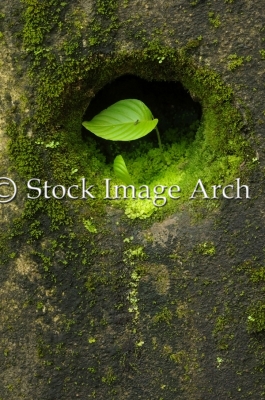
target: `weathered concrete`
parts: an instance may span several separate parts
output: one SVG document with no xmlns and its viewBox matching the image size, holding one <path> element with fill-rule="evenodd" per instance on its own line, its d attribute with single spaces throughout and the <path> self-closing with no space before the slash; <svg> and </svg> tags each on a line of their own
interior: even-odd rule
<svg viewBox="0 0 265 400">
<path fill-rule="evenodd" d="M 264 395 L 264 270 L 264 105 L 265 25 L 262 2 L 242 0 L 212 1 L 189 0 L 147 2 L 135 1 L 78 1 L 70 2 L 27 0 L 21 1 L 5 1 L 0 16 L 1 75 L 0 86 L 1 121 L 0 132 L 0 176 L 12 178 L 18 185 L 18 196 L 10 203 L 1 205 L 1 227 L 0 400 L 116 399 L 192 400 L 261 399 Z M 26 182 L 34 177 L 66 185 L 74 184 L 74 169 L 95 181 L 104 175 L 101 158 L 81 137 L 82 117 L 91 100 L 103 86 L 125 74 L 132 74 L 150 80 L 180 80 L 194 99 L 200 102 L 206 126 L 210 113 L 222 126 L 226 122 L 221 110 L 228 102 L 236 115 L 227 115 L 227 120 L 236 121 L 231 128 L 231 141 L 237 131 L 247 143 L 244 160 L 238 172 L 251 188 L 251 200 L 221 200 L 219 208 L 209 207 L 207 203 L 185 204 L 175 212 L 159 219 L 129 221 L 123 211 L 101 200 L 95 202 L 39 200 L 26 200 Z M 227 155 L 230 150 L 218 142 L 222 134 L 218 131 L 207 140 Z M 230 130 L 224 141 L 229 141 Z"/>
</svg>

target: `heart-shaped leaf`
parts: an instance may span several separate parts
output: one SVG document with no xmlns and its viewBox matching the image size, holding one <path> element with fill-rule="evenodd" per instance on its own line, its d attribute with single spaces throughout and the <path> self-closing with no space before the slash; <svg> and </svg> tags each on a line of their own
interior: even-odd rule
<svg viewBox="0 0 265 400">
<path fill-rule="evenodd" d="M 131 177 L 128 171 L 124 160 L 122 156 L 121 155 L 117 155 L 114 161 L 114 166 L 113 164 L 114 171 L 117 177 L 122 180 L 122 181 L 128 185 L 133 185 Z"/>
<path fill-rule="evenodd" d="M 128 141 L 135 140 L 144 136 L 151 132 L 156 126 L 158 122 L 158 119 L 154 119 L 150 110 L 142 101 L 135 99 L 127 99 L 116 102 L 112 105 L 98 114 L 90 121 L 83 122 L 84 127 L 99 137 L 109 140 Z"/>
</svg>

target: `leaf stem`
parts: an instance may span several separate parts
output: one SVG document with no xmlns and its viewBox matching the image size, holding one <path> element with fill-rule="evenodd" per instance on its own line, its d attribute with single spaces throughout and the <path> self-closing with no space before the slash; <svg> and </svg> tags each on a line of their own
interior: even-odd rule
<svg viewBox="0 0 265 400">
<path fill-rule="evenodd" d="M 163 150 L 160 134 L 157 126 L 155 127 L 156 131 L 158 140 L 159 147 L 161 152 L 162 158 L 165 164 L 167 164 L 163 151 Z"/>
<path fill-rule="evenodd" d="M 162 157 L 163 162 L 166 164 L 167 164 L 166 159 L 164 155 L 162 145 L 159 131 L 157 127 L 157 126 L 155 127 L 158 139 L 158 142 Z"/>
<path fill-rule="evenodd" d="M 158 139 L 158 143 L 161 150 L 161 152 L 163 152 L 161 140 L 159 131 L 157 126 L 155 127 Z"/>
<path fill-rule="evenodd" d="M 157 126 L 156 125 L 156 130 L 158 142 L 158 144 L 162 154 L 162 158 L 165 164 L 166 164 L 166 160 L 164 155 L 163 150 L 162 144 L 159 131 Z"/>
</svg>

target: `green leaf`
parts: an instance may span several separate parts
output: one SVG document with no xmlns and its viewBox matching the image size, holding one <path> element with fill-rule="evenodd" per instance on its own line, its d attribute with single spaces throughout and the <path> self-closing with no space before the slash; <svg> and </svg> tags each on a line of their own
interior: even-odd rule
<svg viewBox="0 0 265 400">
<path fill-rule="evenodd" d="M 90 121 L 83 122 L 84 127 L 99 137 L 109 140 L 129 141 L 138 139 L 146 135 L 154 129 L 158 123 L 158 119 L 154 119 L 150 110 L 142 101 L 135 99 L 127 99 L 116 102 L 112 105 L 98 114 Z"/>
<path fill-rule="evenodd" d="M 122 181 L 128 185 L 133 185 L 131 177 L 128 171 L 124 160 L 122 156 L 121 155 L 117 155 L 114 161 L 114 166 L 113 164 L 114 171 L 117 177 L 122 180 Z"/>
</svg>

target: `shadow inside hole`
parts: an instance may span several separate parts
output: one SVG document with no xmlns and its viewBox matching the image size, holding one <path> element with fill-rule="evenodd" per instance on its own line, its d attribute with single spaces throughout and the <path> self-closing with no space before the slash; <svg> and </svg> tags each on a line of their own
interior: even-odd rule
<svg viewBox="0 0 265 400">
<path fill-rule="evenodd" d="M 129 99 L 138 99 L 145 103 L 152 113 L 154 117 L 159 119 L 158 127 L 161 137 L 162 144 L 165 148 L 169 145 L 186 137 L 189 141 L 194 139 L 202 114 L 201 105 L 193 100 L 189 94 L 184 88 L 180 82 L 154 81 L 150 82 L 133 75 L 123 75 L 101 89 L 95 96 L 90 103 L 83 117 L 83 121 L 89 121 L 101 111 L 120 100 Z M 96 141 L 99 150 L 106 158 L 106 163 L 113 162 L 116 155 L 134 151 L 145 152 L 152 148 L 158 148 L 157 136 L 155 130 L 144 137 L 140 139 L 128 142 L 106 140 L 98 137 L 83 127 L 82 132 L 83 139 L 88 141 L 92 139 Z"/>
</svg>

